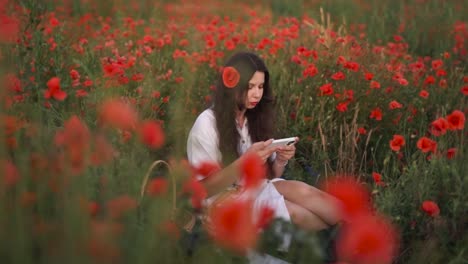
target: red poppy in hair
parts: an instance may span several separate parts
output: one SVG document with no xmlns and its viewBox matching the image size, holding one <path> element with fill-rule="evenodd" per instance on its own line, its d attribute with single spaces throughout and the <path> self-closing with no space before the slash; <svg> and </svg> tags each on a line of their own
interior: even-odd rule
<svg viewBox="0 0 468 264">
<path fill-rule="evenodd" d="M 240 75 L 239 73 L 234 67 L 228 66 L 223 69 L 222 77 L 223 83 L 226 87 L 230 88 L 234 88 L 238 83 L 240 79 Z"/>
</svg>

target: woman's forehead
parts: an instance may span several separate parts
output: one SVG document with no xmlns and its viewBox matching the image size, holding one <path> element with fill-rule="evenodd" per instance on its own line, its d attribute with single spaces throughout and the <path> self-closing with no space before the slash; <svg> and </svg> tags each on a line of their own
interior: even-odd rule
<svg viewBox="0 0 468 264">
<path fill-rule="evenodd" d="M 264 83 L 265 81 L 265 74 L 264 72 L 256 71 L 250 80 L 249 83 L 253 84 Z"/>
</svg>

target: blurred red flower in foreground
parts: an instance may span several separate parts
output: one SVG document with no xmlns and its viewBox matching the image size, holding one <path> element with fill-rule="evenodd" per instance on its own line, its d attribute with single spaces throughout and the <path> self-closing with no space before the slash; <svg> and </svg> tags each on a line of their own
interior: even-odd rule
<svg viewBox="0 0 468 264">
<path fill-rule="evenodd" d="M 116 99 L 107 99 L 101 106 L 99 112 L 99 121 L 104 125 L 106 125 L 123 130 L 132 130 L 135 128 L 138 121 L 138 115 L 136 111 L 128 104 L 120 100 Z"/>
<path fill-rule="evenodd" d="M 355 221 L 350 225 L 345 224 L 340 234 L 337 239 L 337 251 L 338 259 L 347 263 L 373 264 L 378 263 L 391 263 L 393 258 L 396 254 L 398 247 L 398 237 L 395 229 L 387 220 L 382 217 L 377 215 L 365 214 L 355 219 Z"/>
<path fill-rule="evenodd" d="M 265 206 L 260 209 L 260 213 L 258 219 L 256 223 L 257 228 L 260 229 L 265 229 L 270 224 L 274 217 L 274 209 L 268 206 Z"/>
<path fill-rule="evenodd" d="M 148 183 L 147 192 L 150 196 L 161 196 L 166 194 L 168 190 L 168 181 L 164 178 L 157 178 L 153 179 Z"/>
<path fill-rule="evenodd" d="M 183 193 L 187 193 L 191 195 L 191 201 L 192 207 L 196 209 L 201 209 L 203 200 L 207 198 L 207 192 L 203 185 L 199 181 L 192 177 L 190 177 L 185 183 L 183 187 Z"/>
<path fill-rule="evenodd" d="M 448 122 L 448 129 L 453 130 L 463 130 L 465 122 L 465 117 L 464 113 L 458 110 L 456 110 L 446 117 L 446 118 Z"/>
<path fill-rule="evenodd" d="M 440 211 L 439 207 L 438 206 L 435 202 L 428 200 L 427 200 L 422 203 L 422 210 L 428 214 L 430 216 L 434 217 L 439 215 Z"/>
<path fill-rule="evenodd" d="M 161 127 L 160 123 L 150 120 L 148 120 L 143 122 L 140 126 L 139 131 L 141 141 L 148 146 L 152 148 L 160 148 L 164 143 L 165 136 L 164 135 L 163 129 Z"/>
<path fill-rule="evenodd" d="M 401 147 L 405 145 L 405 140 L 403 136 L 399 135 L 394 135 L 392 140 L 390 142 L 390 148 L 394 151 L 398 151 L 402 148 Z"/>
<path fill-rule="evenodd" d="M 71 164 L 74 173 L 77 174 L 83 170 L 85 166 L 85 158 L 90 147 L 90 133 L 88 127 L 75 115 L 65 122 L 63 131 L 58 131 L 55 136 L 55 144 L 58 146 L 63 146 L 68 154 L 68 158 Z"/>
<path fill-rule="evenodd" d="M 67 96 L 66 92 L 62 91 L 60 85 L 60 79 L 57 77 L 52 77 L 47 83 L 48 90 L 45 91 L 44 97 L 47 99 L 54 98 L 54 99 L 59 101 L 63 101 Z"/>
<path fill-rule="evenodd" d="M 368 211 L 371 207 L 370 200 L 370 196 L 368 190 L 361 184 L 351 177 L 346 176 L 344 177 L 336 177 L 333 179 L 326 181 L 323 185 L 323 190 L 338 199 L 342 202 L 342 214 L 347 221 L 353 221 L 352 219 L 358 215 L 362 214 Z"/>
<path fill-rule="evenodd" d="M 109 216 L 114 219 L 116 219 L 122 217 L 125 213 L 134 209 L 137 207 L 137 203 L 135 199 L 127 195 L 123 195 L 121 196 L 113 199 L 107 202 L 106 207 L 108 211 Z"/>
<path fill-rule="evenodd" d="M 198 175 L 203 175 L 204 177 L 208 177 L 216 173 L 221 170 L 221 166 L 216 162 L 214 162 L 206 161 L 201 163 L 195 168 L 195 173 Z"/>
<path fill-rule="evenodd" d="M 10 17 L 4 14 L 0 14 L 0 42 L 9 43 L 14 43 L 17 39 L 19 35 L 20 29 L 20 23 L 18 19 L 13 17 Z"/>
<path fill-rule="evenodd" d="M 252 202 L 248 200 L 232 199 L 222 202 L 222 205 L 214 207 L 210 212 L 209 216 L 211 221 L 210 224 L 212 229 L 210 233 L 214 240 L 220 245 L 237 253 L 243 254 L 247 251 L 245 250 L 254 248 L 257 241 L 257 227 L 253 220 L 252 207 Z"/>
<path fill-rule="evenodd" d="M 245 189 L 253 188 L 257 187 L 266 176 L 266 168 L 261 158 L 255 153 L 249 153 L 244 154 L 240 165 L 241 175 L 243 176 L 244 184 Z"/>
<path fill-rule="evenodd" d="M 19 180 L 20 179 L 20 175 L 16 167 L 11 161 L 5 160 L 0 160 L 0 169 L 2 169 L 3 175 L 3 184 L 7 187 L 11 187 L 15 185 Z"/>
</svg>

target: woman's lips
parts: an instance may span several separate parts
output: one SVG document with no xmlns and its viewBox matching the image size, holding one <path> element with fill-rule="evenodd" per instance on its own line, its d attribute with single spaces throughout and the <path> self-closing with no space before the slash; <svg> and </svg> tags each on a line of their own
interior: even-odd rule
<svg viewBox="0 0 468 264">
<path fill-rule="evenodd" d="M 250 105 L 253 106 L 257 105 L 259 103 L 257 102 L 251 102 Z"/>
</svg>

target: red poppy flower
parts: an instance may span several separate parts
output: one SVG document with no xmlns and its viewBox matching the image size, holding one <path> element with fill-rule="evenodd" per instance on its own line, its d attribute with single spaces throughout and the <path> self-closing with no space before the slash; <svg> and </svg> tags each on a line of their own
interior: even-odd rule
<svg viewBox="0 0 468 264">
<path fill-rule="evenodd" d="M 338 103 L 338 106 L 337 104 L 336 109 L 340 112 L 346 112 L 348 109 L 348 102 L 340 102 L 342 103 Z"/>
<path fill-rule="evenodd" d="M 323 85 L 319 88 L 321 92 L 322 97 L 324 95 L 332 95 L 334 91 L 331 83 L 328 83 Z"/>
<path fill-rule="evenodd" d="M 342 72 L 340 71 L 336 73 L 331 76 L 332 79 L 335 80 L 344 80 L 345 78 L 345 74 Z"/>
<path fill-rule="evenodd" d="M 50 99 L 52 96 L 55 100 L 62 101 L 67 97 L 67 94 L 63 91 L 61 90 L 60 83 L 60 79 L 56 77 L 52 77 L 47 83 L 48 90 L 46 90 L 44 96 L 46 99 Z"/>
<path fill-rule="evenodd" d="M 380 89 L 381 87 L 380 83 L 376 81 L 372 80 L 370 83 L 370 88 L 375 89 Z"/>
<path fill-rule="evenodd" d="M 99 119 L 103 125 L 107 125 L 123 130 L 133 130 L 136 126 L 138 120 L 138 116 L 136 111 L 128 104 L 120 100 L 116 99 L 107 99 L 101 106 L 99 112 Z"/>
<path fill-rule="evenodd" d="M 373 264 L 378 263 L 386 263 L 390 264 L 397 252 L 398 246 L 398 235 L 396 229 L 383 217 L 375 215 L 366 214 L 361 216 L 354 222 L 350 224 L 345 224 L 337 239 L 336 249 L 337 251 L 338 259 L 347 263 Z"/>
<path fill-rule="evenodd" d="M 204 177 L 208 177 L 216 173 L 221 170 L 221 166 L 216 162 L 205 161 L 205 162 L 200 163 L 195 169 L 196 173 L 199 175 L 203 175 Z"/>
<path fill-rule="evenodd" d="M 437 147 L 437 143 L 434 141 L 426 137 L 421 137 L 417 142 L 417 147 L 424 153 L 430 152 L 435 153 Z"/>
<path fill-rule="evenodd" d="M 266 176 L 266 168 L 262 159 L 255 153 L 247 152 L 249 153 L 244 154 L 240 167 L 241 173 L 243 176 L 244 183 L 243 185 L 245 189 L 253 188 L 257 187 Z"/>
<path fill-rule="evenodd" d="M 367 72 L 366 72 L 364 76 L 366 80 L 371 81 L 373 79 L 374 75 L 373 73 Z"/>
<path fill-rule="evenodd" d="M 9 43 L 14 43 L 17 39 L 19 35 L 20 31 L 20 22 L 17 18 L 13 17 L 6 16 L 5 14 L 0 14 L 0 42 Z"/>
<path fill-rule="evenodd" d="M 11 161 L 7 160 L 0 160 L 0 166 L 3 170 L 3 184 L 8 187 L 11 187 L 15 185 L 19 181 L 20 177 L 20 175 L 16 167 Z"/>
<path fill-rule="evenodd" d="M 426 99 L 429 97 L 429 92 L 426 91 L 428 90 L 421 90 L 419 94 L 420 97 Z"/>
<path fill-rule="evenodd" d="M 378 107 L 374 109 L 371 112 L 370 116 L 368 116 L 372 119 L 376 119 L 374 120 L 381 121 L 382 119 L 382 112 L 380 108 Z"/>
<path fill-rule="evenodd" d="M 223 69 L 222 77 L 223 83 L 227 88 L 234 88 L 238 83 L 240 79 L 240 75 L 239 73 L 234 67 L 228 66 Z"/>
<path fill-rule="evenodd" d="M 453 130 L 463 130 L 465 122 L 465 117 L 464 113 L 458 110 L 456 110 L 446 117 L 446 118 L 448 122 L 448 129 Z"/>
<path fill-rule="evenodd" d="M 457 149 L 455 148 L 450 148 L 449 150 L 448 148 L 446 155 L 447 159 L 451 159 L 456 155 Z"/>
<path fill-rule="evenodd" d="M 430 130 L 432 135 L 436 136 L 440 136 L 445 134 L 447 129 L 449 125 L 446 119 L 444 118 L 438 118 L 430 124 Z"/>
<path fill-rule="evenodd" d="M 381 174 L 376 172 L 372 172 L 372 176 L 375 183 L 375 184 L 379 185 L 383 185 L 384 184 L 382 180 L 382 176 Z"/>
<path fill-rule="evenodd" d="M 460 91 L 461 93 L 466 96 L 468 95 L 468 86 L 466 85 L 464 86 L 460 89 Z"/>
<path fill-rule="evenodd" d="M 207 198 L 207 192 L 203 185 L 197 180 L 192 177 L 190 177 L 185 183 L 183 187 L 183 193 L 187 193 L 191 195 L 191 203 L 193 207 L 194 208 L 198 209 L 202 207 L 202 204 L 203 200 Z"/>
<path fill-rule="evenodd" d="M 435 217 L 439 215 L 440 214 L 440 210 L 438 206 L 435 202 L 428 200 L 427 200 L 422 203 L 422 210 L 428 214 L 430 216 Z"/>
<path fill-rule="evenodd" d="M 402 148 L 401 147 L 405 145 L 405 140 L 403 136 L 399 135 L 394 135 L 392 140 L 390 142 L 390 148 L 394 151 L 398 151 Z"/>
<path fill-rule="evenodd" d="M 164 195 L 167 193 L 168 189 L 168 181 L 164 178 L 154 178 L 156 179 L 152 179 L 148 184 L 147 189 L 147 193 L 151 196 L 159 196 Z"/>
<path fill-rule="evenodd" d="M 395 100 L 394 100 L 389 103 L 389 107 L 391 110 L 398 109 L 403 107 L 401 103 L 400 103 Z"/>
<path fill-rule="evenodd" d="M 263 229 L 267 228 L 269 224 L 270 224 L 274 217 L 274 209 L 268 206 L 265 206 L 260 209 L 260 212 L 256 225 L 258 229 Z"/>
<path fill-rule="evenodd" d="M 344 217 L 347 221 L 352 221 L 357 216 L 366 212 L 371 208 L 369 192 L 367 190 L 364 186 L 351 177 L 337 177 L 323 183 L 323 190 L 336 198 L 341 201 L 341 212 Z"/>
<path fill-rule="evenodd" d="M 252 203 L 247 200 L 232 199 L 224 202 L 219 206 L 214 207 L 210 212 L 211 225 L 212 229 L 210 233 L 216 243 L 239 254 L 244 254 L 249 249 L 253 249 L 257 241 L 257 228 L 253 220 L 252 207 Z"/>
<path fill-rule="evenodd" d="M 136 208 L 137 207 L 137 203 L 135 199 L 127 195 L 122 195 L 122 196 L 114 198 L 114 199 L 108 201 L 106 205 L 106 207 L 108 211 L 109 216 L 114 219 L 120 218 L 121 217 L 126 213 Z"/>
<path fill-rule="evenodd" d="M 164 135 L 163 129 L 161 127 L 160 123 L 157 122 L 152 120 L 148 120 L 143 122 L 140 126 L 139 130 L 140 138 L 143 143 L 151 148 L 160 148 L 164 143 L 165 136 Z"/>
</svg>

